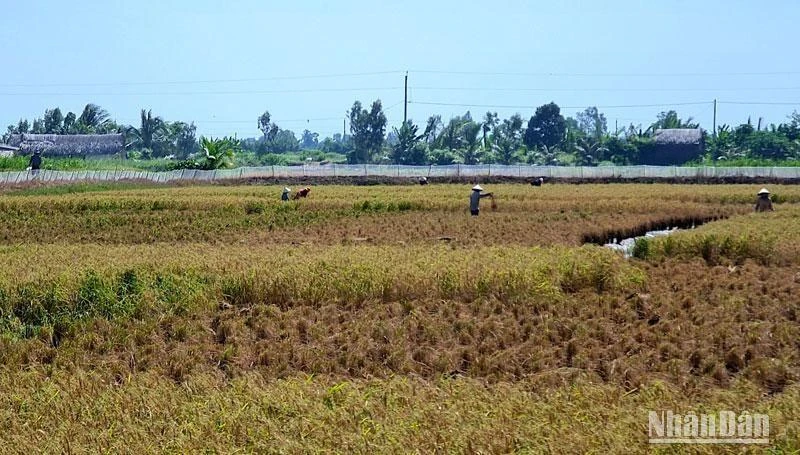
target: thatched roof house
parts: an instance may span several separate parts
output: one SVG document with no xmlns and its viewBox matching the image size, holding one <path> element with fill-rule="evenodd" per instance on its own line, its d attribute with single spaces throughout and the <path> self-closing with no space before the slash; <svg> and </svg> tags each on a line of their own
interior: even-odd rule
<svg viewBox="0 0 800 455">
<path fill-rule="evenodd" d="M 702 129 L 697 128 L 695 129 L 664 129 L 656 130 L 654 134 L 652 147 L 644 150 L 640 159 L 643 164 L 652 165 L 679 165 L 695 159 L 701 156 L 704 150 L 704 138 Z"/>
<path fill-rule="evenodd" d="M 1 143 L 0 144 L 0 157 L 12 157 L 19 149 L 16 147 L 7 144 Z"/>
<path fill-rule="evenodd" d="M 18 134 L 10 136 L 9 145 L 18 147 L 21 153 L 28 154 L 39 151 L 45 156 L 76 156 L 99 155 L 112 155 L 124 151 L 124 138 L 123 134 L 79 135 L 35 134 Z"/>
</svg>

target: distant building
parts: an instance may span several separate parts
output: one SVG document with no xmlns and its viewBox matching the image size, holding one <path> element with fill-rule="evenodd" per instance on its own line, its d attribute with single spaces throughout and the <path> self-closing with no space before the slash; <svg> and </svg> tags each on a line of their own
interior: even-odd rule
<svg viewBox="0 0 800 455">
<path fill-rule="evenodd" d="M 653 146 L 643 149 L 640 158 L 641 163 L 647 165 L 679 165 L 698 158 L 703 154 L 704 148 L 704 141 L 702 129 L 661 129 L 655 131 L 654 136 Z"/>
<path fill-rule="evenodd" d="M 40 151 L 44 157 L 81 157 L 120 154 L 124 149 L 124 136 L 120 134 L 61 135 L 53 134 L 17 134 L 10 137 L 8 145 L 19 148 L 18 154 L 31 154 L 36 151 Z"/>
</svg>

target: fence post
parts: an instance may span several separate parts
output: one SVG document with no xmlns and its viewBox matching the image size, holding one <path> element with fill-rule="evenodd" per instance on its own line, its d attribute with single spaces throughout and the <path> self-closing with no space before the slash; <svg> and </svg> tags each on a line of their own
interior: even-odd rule
<svg viewBox="0 0 800 455">
<path fill-rule="evenodd" d="M 460 164 L 457 164 L 457 177 L 460 177 L 461 176 L 460 171 Z"/>
<path fill-rule="evenodd" d="M 364 176 L 365 178 L 368 174 L 367 165 L 365 162 L 364 167 Z"/>
<path fill-rule="evenodd" d="M 333 176 L 336 177 L 336 165 L 334 162 L 333 167 Z"/>
<path fill-rule="evenodd" d="M 272 178 L 275 178 L 275 166 L 273 165 L 271 166 L 272 174 Z"/>
</svg>

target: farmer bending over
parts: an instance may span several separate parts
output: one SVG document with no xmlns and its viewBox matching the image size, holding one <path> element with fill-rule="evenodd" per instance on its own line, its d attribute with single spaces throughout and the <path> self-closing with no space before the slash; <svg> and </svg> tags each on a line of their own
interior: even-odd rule
<svg viewBox="0 0 800 455">
<path fill-rule="evenodd" d="M 472 216 L 478 216 L 480 208 L 479 209 L 480 199 L 487 197 L 493 197 L 493 193 L 480 193 L 484 190 L 480 185 L 477 185 L 472 188 L 472 193 L 470 197 L 470 211 Z"/>
<path fill-rule="evenodd" d="M 755 206 L 755 211 L 758 212 L 773 211 L 773 207 L 770 198 L 770 192 L 765 188 L 763 188 L 757 193 L 758 197 Z"/>
<path fill-rule="evenodd" d="M 312 189 L 309 187 L 305 187 L 303 188 L 297 192 L 293 198 L 295 200 L 302 198 L 306 198 Z"/>
</svg>

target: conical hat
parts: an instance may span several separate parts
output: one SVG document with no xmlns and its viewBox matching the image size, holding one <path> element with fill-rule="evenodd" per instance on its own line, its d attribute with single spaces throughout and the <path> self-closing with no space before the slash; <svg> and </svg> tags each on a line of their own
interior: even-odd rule
<svg viewBox="0 0 800 455">
<path fill-rule="evenodd" d="M 474 191 L 483 191 L 483 189 L 480 185 L 476 185 L 471 189 Z"/>
<path fill-rule="evenodd" d="M 757 194 L 759 195 L 764 194 L 770 194 L 770 190 L 769 192 L 766 188 L 762 188 Z"/>
<path fill-rule="evenodd" d="M 291 192 L 291 189 L 287 187 L 284 187 L 283 192 L 283 193 L 287 193 Z"/>
</svg>

